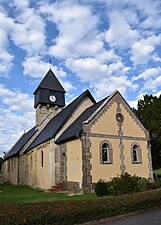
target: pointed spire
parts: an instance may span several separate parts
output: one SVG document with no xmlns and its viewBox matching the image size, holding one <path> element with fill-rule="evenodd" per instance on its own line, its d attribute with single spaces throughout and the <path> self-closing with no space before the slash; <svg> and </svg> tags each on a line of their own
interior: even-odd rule
<svg viewBox="0 0 161 225">
<path fill-rule="evenodd" d="M 38 89 L 45 89 L 57 91 L 65 93 L 66 92 L 63 87 L 60 83 L 58 79 L 57 79 L 55 75 L 51 69 L 51 67 L 48 72 L 43 79 L 37 88 L 34 92 L 34 94 L 36 93 Z"/>
</svg>

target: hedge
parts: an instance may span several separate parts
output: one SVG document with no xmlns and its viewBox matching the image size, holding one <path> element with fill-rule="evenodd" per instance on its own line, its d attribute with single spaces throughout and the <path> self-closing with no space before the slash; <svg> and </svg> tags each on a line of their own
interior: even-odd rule
<svg viewBox="0 0 161 225">
<path fill-rule="evenodd" d="M 155 190 L 129 195 L 110 197 L 99 198 L 94 200 L 82 201 L 70 201 L 56 202 L 34 203 L 13 204 L 5 205 L 0 205 L 0 224 L 3 225 L 68 225 L 81 223 L 89 221 L 97 220 L 109 217 L 140 210 L 147 209 L 152 207 L 161 206 L 161 189 L 157 189 L 159 190 Z"/>
</svg>

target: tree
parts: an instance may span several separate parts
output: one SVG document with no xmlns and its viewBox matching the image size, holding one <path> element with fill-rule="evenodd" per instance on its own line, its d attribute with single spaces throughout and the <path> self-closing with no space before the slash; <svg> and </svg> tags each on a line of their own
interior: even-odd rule
<svg viewBox="0 0 161 225">
<path fill-rule="evenodd" d="M 134 112 L 139 119 L 148 131 L 149 130 L 152 155 L 153 168 L 155 169 L 161 167 L 161 94 L 158 99 L 156 96 L 149 95 L 145 95 L 143 100 L 139 100 L 138 102 L 137 109 L 133 109 Z"/>
</svg>

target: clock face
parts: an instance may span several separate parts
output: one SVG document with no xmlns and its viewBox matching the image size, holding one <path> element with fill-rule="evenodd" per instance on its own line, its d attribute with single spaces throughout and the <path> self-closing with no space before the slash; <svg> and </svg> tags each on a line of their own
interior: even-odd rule
<svg viewBox="0 0 161 225">
<path fill-rule="evenodd" d="M 49 96 L 49 99 L 51 102 L 55 102 L 56 101 L 56 97 L 54 95 L 50 95 L 52 96 Z"/>
</svg>

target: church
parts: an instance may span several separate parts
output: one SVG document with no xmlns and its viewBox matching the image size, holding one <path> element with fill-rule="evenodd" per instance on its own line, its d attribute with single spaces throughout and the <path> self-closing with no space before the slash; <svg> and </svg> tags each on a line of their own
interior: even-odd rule
<svg viewBox="0 0 161 225">
<path fill-rule="evenodd" d="M 25 185 L 46 190 L 51 189 L 58 191 L 63 191 L 89 193 L 93 191 L 95 183 L 101 179 L 108 180 L 126 172 L 132 175 L 153 179 L 151 152 L 148 132 L 137 118 L 124 98 L 117 90 L 97 103 L 88 89 L 66 106 L 65 105 L 65 90 L 51 69 L 50 69 L 34 92 L 34 96 L 35 100 L 34 105 L 36 117 L 35 126 L 21 136 L 4 157 L 4 180 L 15 185 Z"/>
</svg>

